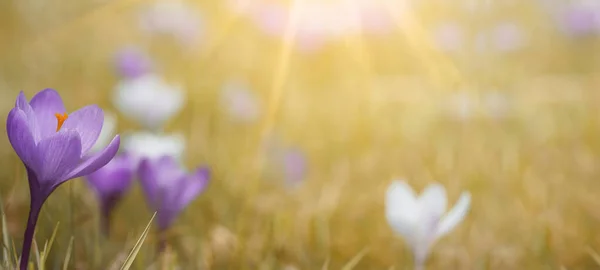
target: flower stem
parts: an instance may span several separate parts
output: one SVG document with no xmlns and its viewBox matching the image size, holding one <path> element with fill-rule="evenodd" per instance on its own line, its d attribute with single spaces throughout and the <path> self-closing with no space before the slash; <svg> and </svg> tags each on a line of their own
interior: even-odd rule
<svg viewBox="0 0 600 270">
<path fill-rule="evenodd" d="M 100 229 L 102 234 L 105 238 L 109 238 L 110 234 L 110 214 L 111 214 L 109 209 L 106 209 L 109 207 L 102 207 L 101 211 L 100 220 Z"/>
<path fill-rule="evenodd" d="M 110 224 L 113 211 L 115 207 L 121 198 L 121 194 L 111 194 L 104 197 L 100 197 L 100 229 L 103 235 L 108 238 L 110 234 Z"/>
<path fill-rule="evenodd" d="M 424 270 L 425 268 L 426 257 L 425 253 L 420 250 L 418 253 L 417 251 L 415 255 L 414 262 L 415 270 Z"/>
<path fill-rule="evenodd" d="M 24 234 L 24 238 L 22 248 L 20 266 L 20 270 L 27 270 L 30 253 L 37 221 L 38 220 L 38 216 L 40 212 L 42 204 L 37 203 L 32 200 L 29 213 L 26 229 Z"/>
<path fill-rule="evenodd" d="M 161 229 L 158 233 L 158 238 L 157 253 L 159 254 L 163 253 L 166 249 L 167 243 L 167 239 L 166 230 Z"/>
</svg>

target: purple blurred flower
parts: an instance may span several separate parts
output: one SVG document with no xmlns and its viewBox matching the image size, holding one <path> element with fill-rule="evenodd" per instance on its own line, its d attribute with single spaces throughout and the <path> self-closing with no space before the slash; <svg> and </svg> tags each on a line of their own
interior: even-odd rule
<svg viewBox="0 0 600 270">
<path fill-rule="evenodd" d="M 108 237 L 110 224 L 110 217 L 113 210 L 130 186 L 133 179 L 136 164 L 133 158 L 126 154 L 122 154 L 117 156 L 106 165 L 95 172 L 90 174 L 86 177 L 89 185 L 96 193 L 99 199 L 101 214 L 101 229 Z"/>
<path fill-rule="evenodd" d="M 208 168 L 204 167 L 199 168 L 191 174 L 186 172 L 175 158 L 168 156 L 164 156 L 158 159 L 145 159 L 141 161 L 138 169 L 138 173 L 142 188 L 145 194 L 147 202 L 153 211 L 157 211 L 157 220 L 159 232 L 161 234 L 168 229 L 177 217 L 184 209 L 190 203 L 206 188 L 210 177 L 210 172 Z M 163 239 L 159 245 L 159 250 L 163 249 L 165 244 Z"/>
<path fill-rule="evenodd" d="M 563 30 L 567 33 L 574 36 L 580 37 L 594 34 L 600 22 L 600 11 L 580 6 L 571 6 L 566 9 L 562 14 L 561 22 Z"/>
<path fill-rule="evenodd" d="M 306 157 L 303 152 L 298 149 L 290 149 L 285 153 L 283 163 L 284 175 L 286 183 L 293 185 L 299 184 L 305 179 L 307 171 L 307 162 Z"/>
<path fill-rule="evenodd" d="M 90 154 L 89 151 L 95 143 L 101 131 L 103 123 L 103 111 L 96 105 L 86 106 L 68 116 L 60 96 L 54 89 L 47 89 L 36 94 L 29 103 L 23 92 L 19 93 L 15 106 L 9 113 L 6 128 L 9 141 L 26 168 L 29 182 L 31 202 L 27 226 L 25 231 L 20 269 L 26 270 L 38 215 L 43 204 L 52 192 L 60 185 L 70 179 L 90 174 L 107 164 L 117 153 L 120 142 L 118 134 L 107 147 L 96 153 Z"/>
<path fill-rule="evenodd" d="M 131 79 L 136 78 L 149 73 L 153 69 L 152 62 L 146 54 L 141 51 L 134 48 L 126 48 L 119 51 L 116 55 L 116 67 L 119 74 L 124 77 Z"/>
<path fill-rule="evenodd" d="M 271 176 L 276 178 L 276 179 L 289 187 L 294 187 L 301 183 L 306 177 L 308 170 L 308 163 L 306 154 L 301 150 L 303 149 L 297 147 L 284 145 L 280 138 L 277 134 L 272 134 L 266 138 L 263 144 L 268 162 L 268 172 Z"/>
</svg>

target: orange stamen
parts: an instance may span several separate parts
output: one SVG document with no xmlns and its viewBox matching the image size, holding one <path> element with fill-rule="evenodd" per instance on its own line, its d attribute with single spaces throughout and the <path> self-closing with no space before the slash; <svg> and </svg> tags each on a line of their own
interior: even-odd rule
<svg viewBox="0 0 600 270">
<path fill-rule="evenodd" d="M 60 113 L 56 113 L 55 116 L 57 118 L 58 124 L 57 122 L 57 127 L 56 131 L 58 132 L 64 123 L 67 118 L 68 118 L 68 114 L 67 113 L 63 113 L 62 116 Z"/>
</svg>

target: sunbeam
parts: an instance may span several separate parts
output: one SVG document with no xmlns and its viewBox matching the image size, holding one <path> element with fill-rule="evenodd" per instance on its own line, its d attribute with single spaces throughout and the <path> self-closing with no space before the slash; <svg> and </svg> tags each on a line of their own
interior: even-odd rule
<svg viewBox="0 0 600 270">
<path fill-rule="evenodd" d="M 298 21 L 299 6 L 303 0 L 293 0 L 290 7 L 290 17 L 286 24 L 284 36 L 281 45 L 277 64 L 275 66 L 273 79 L 269 93 L 265 118 L 261 127 L 261 141 L 267 138 L 274 124 L 277 112 L 279 108 L 281 96 L 284 90 L 285 81 L 287 77 L 292 56 L 292 51 L 294 47 L 294 43 L 297 32 L 296 29 Z"/>
<path fill-rule="evenodd" d="M 445 56 L 433 46 L 433 42 L 427 30 L 422 25 L 413 12 L 405 12 L 399 13 L 396 6 L 393 1 L 385 0 L 381 3 L 386 5 L 389 12 L 398 29 L 403 33 L 408 43 L 424 65 L 429 69 L 430 75 L 437 79 L 433 81 L 441 85 L 460 85 L 464 79 L 461 75 L 459 70 L 452 60 Z"/>
</svg>

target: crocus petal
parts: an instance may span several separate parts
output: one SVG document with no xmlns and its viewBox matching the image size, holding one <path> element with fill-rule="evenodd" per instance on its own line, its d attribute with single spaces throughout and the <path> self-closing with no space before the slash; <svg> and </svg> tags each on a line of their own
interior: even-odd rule
<svg viewBox="0 0 600 270">
<path fill-rule="evenodd" d="M 99 136 L 102 129 L 103 121 L 104 117 L 102 109 L 95 105 L 89 105 L 78 110 L 69 115 L 69 116 L 61 128 L 69 129 L 73 129 L 77 131 L 81 139 L 82 149 L 82 154 L 85 154 L 95 143 Z"/>
<path fill-rule="evenodd" d="M 208 183 L 210 176 L 210 172 L 208 168 L 199 168 L 195 173 L 185 178 L 185 185 L 181 185 L 182 190 L 177 199 L 177 205 L 179 209 L 183 209 L 186 206 L 204 190 Z"/>
<path fill-rule="evenodd" d="M 63 181 L 70 179 L 87 175 L 96 171 L 100 168 L 104 166 L 113 159 L 117 152 L 119 148 L 120 142 L 120 137 L 117 135 L 106 148 L 99 152 L 87 157 L 69 174 L 63 178 Z"/>
<path fill-rule="evenodd" d="M 117 116 L 112 113 L 108 112 L 104 112 L 104 119 L 101 132 L 93 147 L 89 151 L 96 152 L 100 150 L 108 145 L 112 139 L 115 133 L 117 126 Z"/>
<path fill-rule="evenodd" d="M 447 205 L 447 200 L 445 188 L 440 184 L 435 183 L 430 185 L 426 188 L 418 199 L 421 210 L 436 218 L 440 218 L 446 211 Z"/>
<path fill-rule="evenodd" d="M 18 95 L 14 106 L 21 110 L 33 110 L 27 100 L 25 95 L 23 91 L 20 91 Z"/>
<path fill-rule="evenodd" d="M 141 186 L 146 198 L 148 204 L 155 210 L 158 206 L 158 189 L 156 173 L 155 169 L 150 159 L 144 158 L 140 163 L 138 169 L 138 174 L 140 181 Z"/>
<path fill-rule="evenodd" d="M 405 237 L 410 238 L 418 220 L 419 214 L 419 206 L 417 203 L 417 199 L 415 194 L 411 187 L 404 181 L 395 181 L 387 188 L 386 199 L 386 217 L 390 225 L 395 232 Z"/>
<path fill-rule="evenodd" d="M 185 208 L 190 203 L 203 191 L 207 184 L 210 176 L 209 170 L 205 168 L 200 168 L 193 174 L 188 176 L 183 174 L 176 178 L 160 179 L 163 180 L 171 180 L 172 185 L 165 187 L 160 187 L 160 206 L 155 210 L 158 210 L 158 225 L 161 230 L 169 227 L 174 222 L 177 217 Z M 183 171 L 180 167 L 178 171 Z"/>
<path fill-rule="evenodd" d="M 39 142 L 41 136 L 40 135 L 36 117 L 35 113 L 30 105 L 27 100 L 22 90 L 20 92 L 15 103 L 15 107 L 24 112 L 26 117 L 25 119 L 29 126 L 29 128 L 36 143 Z"/>
<path fill-rule="evenodd" d="M 57 125 L 58 123 L 55 114 L 58 113 L 62 114 L 66 112 L 63 102 L 59 94 L 53 89 L 45 89 L 34 96 L 31 101 L 30 104 L 34 111 L 37 119 L 40 134 L 42 138 L 48 137 L 56 133 Z"/>
<path fill-rule="evenodd" d="M 17 108 L 13 108 L 9 113 L 6 127 L 8 138 L 12 146 L 16 153 L 26 166 L 30 168 L 38 167 L 37 162 L 35 141 L 28 124 L 26 117 L 25 112 Z"/>
<path fill-rule="evenodd" d="M 437 237 L 443 236 L 449 232 L 454 228 L 461 222 L 463 221 L 470 207 L 471 195 L 467 192 L 463 192 L 460 197 L 458 201 L 455 205 L 444 217 L 441 221 L 438 227 L 437 233 Z"/>
<path fill-rule="evenodd" d="M 156 183 L 159 188 L 163 189 L 176 188 L 179 181 L 183 181 L 186 174 L 182 168 L 180 164 L 174 157 L 170 156 L 164 156 L 159 158 L 154 165 L 156 171 Z"/>
<path fill-rule="evenodd" d="M 40 141 L 37 151 L 40 159 L 39 162 L 39 166 L 31 168 L 36 174 L 40 182 L 53 181 L 48 185 L 56 185 L 71 169 L 77 165 L 81 158 L 81 144 L 79 136 L 76 130 L 64 129 Z"/>
<path fill-rule="evenodd" d="M 121 155 L 112 159 L 108 164 L 87 176 L 88 183 L 102 196 L 107 196 L 116 193 L 121 193 L 129 187 L 133 178 L 133 161 L 126 155 Z"/>
</svg>

